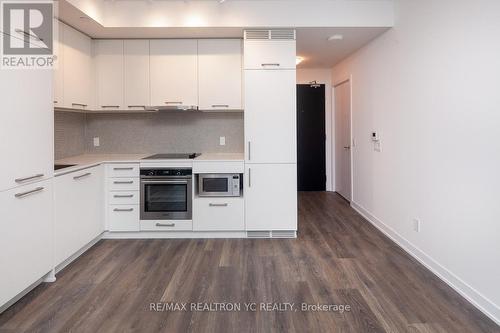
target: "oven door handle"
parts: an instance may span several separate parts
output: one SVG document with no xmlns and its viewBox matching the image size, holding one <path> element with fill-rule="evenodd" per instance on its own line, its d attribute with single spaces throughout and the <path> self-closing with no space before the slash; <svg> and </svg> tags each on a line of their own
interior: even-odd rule
<svg viewBox="0 0 500 333">
<path fill-rule="evenodd" d="M 144 180 L 143 179 L 142 184 L 177 184 L 181 185 L 188 184 L 188 181 L 186 180 L 160 180 L 156 181 L 150 180 Z"/>
</svg>

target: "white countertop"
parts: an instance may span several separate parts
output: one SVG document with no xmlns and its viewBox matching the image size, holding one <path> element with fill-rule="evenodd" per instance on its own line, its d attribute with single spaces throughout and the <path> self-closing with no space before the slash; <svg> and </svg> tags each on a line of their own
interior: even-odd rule
<svg viewBox="0 0 500 333">
<path fill-rule="evenodd" d="M 76 166 L 60 169 L 55 171 L 53 175 L 57 176 L 84 169 L 104 163 L 136 163 L 141 161 L 145 157 L 152 155 L 151 152 L 147 154 L 87 154 L 79 155 L 62 159 L 56 160 L 54 164 L 70 164 Z M 193 160 L 194 162 L 199 161 L 244 161 L 244 153 L 202 153 L 200 156 Z M 163 160 L 157 160 L 160 162 Z"/>
</svg>

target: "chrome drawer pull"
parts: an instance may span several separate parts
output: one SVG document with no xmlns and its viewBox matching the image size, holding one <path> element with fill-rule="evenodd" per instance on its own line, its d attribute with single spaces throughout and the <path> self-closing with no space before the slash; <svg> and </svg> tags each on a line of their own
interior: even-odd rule
<svg viewBox="0 0 500 333">
<path fill-rule="evenodd" d="M 22 198 L 32 194 L 38 193 L 44 190 L 44 187 L 37 187 L 36 189 L 29 191 L 15 194 L 15 197 L 18 198 Z"/>
<path fill-rule="evenodd" d="M 31 180 L 38 178 L 40 178 L 44 176 L 44 174 L 39 174 L 32 176 L 28 177 L 15 179 L 15 182 L 19 183 Z"/>
<path fill-rule="evenodd" d="M 116 208 L 113 210 L 116 212 L 130 212 L 134 210 L 133 208 L 126 209 L 122 209 Z"/>
<path fill-rule="evenodd" d="M 183 102 L 179 101 L 166 101 L 163 103 L 168 104 L 183 104 Z"/>
<path fill-rule="evenodd" d="M 227 207 L 228 205 L 228 203 L 214 204 L 216 203 L 209 203 L 209 206 L 212 207 Z"/>
<path fill-rule="evenodd" d="M 175 223 L 163 224 L 165 223 L 156 223 L 156 226 L 159 227 L 174 227 L 175 225 Z"/>
<path fill-rule="evenodd" d="M 93 173 L 88 172 L 90 173 L 86 173 L 78 176 L 73 177 L 74 180 L 78 180 L 85 177 L 89 176 Z"/>
<path fill-rule="evenodd" d="M 112 183 L 117 184 L 132 184 L 135 182 L 131 181 L 115 181 Z"/>
<path fill-rule="evenodd" d="M 114 195 L 114 198 L 131 198 L 135 195 L 132 194 L 130 195 Z"/>
<path fill-rule="evenodd" d="M 103 105 L 100 107 L 105 108 L 119 108 L 119 106 L 117 105 Z"/>
<path fill-rule="evenodd" d="M 78 106 L 87 107 L 88 105 L 87 104 L 77 103 L 72 103 L 73 106 Z"/>
<path fill-rule="evenodd" d="M 229 108 L 229 105 L 225 104 L 216 104 L 211 106 L 215 108 L 218 107 L 225 108 Z"/>
<path fill-rule="evenodd" d="M 281 65 L 278 63 L 263 63 L 260 65 L 264 67 L 267 66 L 275 66 L 279 67 Z"/>
<path fill-rule="evenodd" d="M 128 105 L 128 108 L 142 108 L 146 109 L 146 106 L 144 105 Z"/>
<path fill-rule="evenodd" d="M 132 170 L 135 168 L 131 167 L 114 167 L 113 170 Z"/>
</svg>

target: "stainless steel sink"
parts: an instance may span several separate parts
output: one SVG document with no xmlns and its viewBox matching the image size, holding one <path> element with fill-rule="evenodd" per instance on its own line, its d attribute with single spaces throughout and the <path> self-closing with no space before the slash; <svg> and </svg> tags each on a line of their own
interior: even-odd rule
<svg viewBox="0 0 500 333">
<path fill-rule="evenodd" d="M 76 166 L 76 164 L 56 164 L 55 163 L 54 168 L 55 171 L 65 168 Z"/>
</svg>

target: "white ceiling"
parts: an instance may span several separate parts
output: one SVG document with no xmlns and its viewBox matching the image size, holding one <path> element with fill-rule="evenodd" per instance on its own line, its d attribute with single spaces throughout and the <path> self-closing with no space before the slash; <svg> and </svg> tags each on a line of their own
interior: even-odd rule
<svg viewBox="0 0 500 333">
<path fill-rule="evenodd" d="M 297 68 L 330 68 L 343 59 L 386 31 L 387 27 L 333 28 L 315 28 L 297 28 L 297 54 L 305 59 Z M 64 22 L 83 32 L 93 38 L 241 38 L 243 34 L 243 28 L 235 27 L 146 27 L 104 27 L 70 4 L 65 1 L 59 1 L 59 18 Z M 343 40 L 328 41 L 328 37 L 338 33 L 343 36 Z"/>
</svg>

